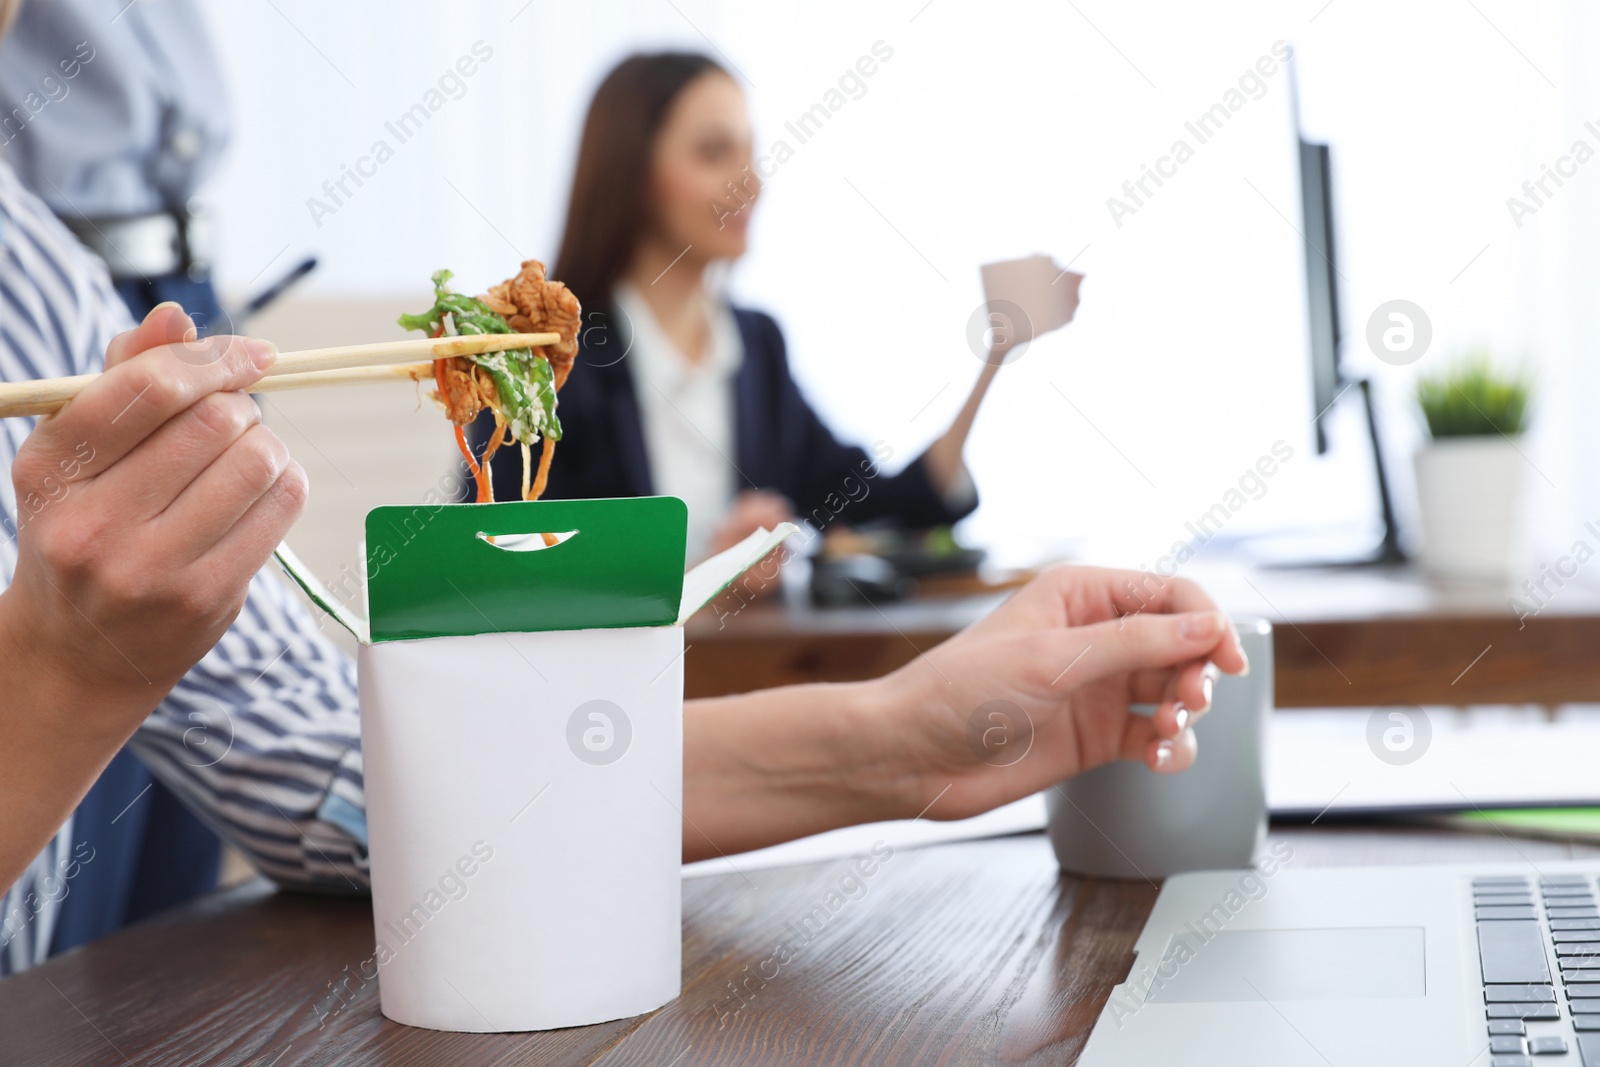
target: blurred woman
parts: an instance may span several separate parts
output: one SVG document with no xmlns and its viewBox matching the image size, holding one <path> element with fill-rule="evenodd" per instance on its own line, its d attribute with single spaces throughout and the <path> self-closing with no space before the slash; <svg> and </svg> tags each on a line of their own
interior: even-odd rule
<svg viewBox="0 0 1600 1067">
<path fill-rule="evenodd" d="M 581 139 L 564 235 L 551 276 L 565 282 L 586 306 L 578 365 L 561 395 L 560 416 L 565 432 L 546 494 L 547 498 L 674 495 L 688 503 L 690 560 L 713 554 L 756 529 L 797 515 L 819 526 L 890 518 L 909 528 L 951 524 L 974 510 L 978 498 L 961 455 L 977 410 L 1000 362 L 993 352 L 954 423 L 920 456 L 893 477 L 878 471 L 880 457 L 839 441 L 805 400 L 790 372 L 783 335 L 771 315 L 730 305 L 707 268 L 741 257 L 760 181 L 754 169 L 752 126 L 743 90 L 723 68 L 702 54 L 664 53 L 629 57 L 604 78 L 590 106 Z M 493 466 L 496 500 L 520 499 L 521 458 L 501 451 Z M 474 442 L 480 450 L 494 427 L 486 420 L 475 427 Z"/>
</svg>

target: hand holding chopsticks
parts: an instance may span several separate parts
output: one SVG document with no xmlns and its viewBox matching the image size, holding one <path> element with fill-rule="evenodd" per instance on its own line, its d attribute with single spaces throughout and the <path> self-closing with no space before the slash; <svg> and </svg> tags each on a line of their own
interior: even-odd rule
<svg viewBox="0 0 1600 1067">
<path fill-rule="evenodd" d="M 413 339 L 282 353 L 250 391 L 265 392 L 325 385 L 426 377 L 431 371 L 430 363 L 417 361 L 554 344 L 561 340 L 558 333 L 529 333 L 525 334 L 491 334 Z M 70 377 L 0 384 L 0 418 L 49 414 L 56 412 L 99 375 L 82 375 Z M 222 338 L 189 342 L 196 353 L 205 353 L 207 343 L 223 344 Z"/>
</svg>

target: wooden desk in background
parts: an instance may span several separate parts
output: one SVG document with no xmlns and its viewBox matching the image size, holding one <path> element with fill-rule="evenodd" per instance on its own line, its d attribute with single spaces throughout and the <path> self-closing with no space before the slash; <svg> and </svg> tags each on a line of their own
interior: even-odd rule
<svg viewBox="0 0 1600 1067">
<path fill-rule="evenodd" d="M 1183 573 L 1199 582 L 1232 614 L 1267 617 L 1275 623 L 1276 703 L 1280 707 L 1600 702 L 1600 594 L 1572 585 L 1553 592 L 1546 609 L 1521 620 L 1509 605 L 1512 590 L 1434 586 L 1409 569 L 1326 571 L 1280 571 L 1193 567 Z M 762 601 L 721 617 L 708 610 L 689 622 L 685 688 L 690 697 L 720 695 L 783 684 L 872 678 L 902 665 L 995 607 L 1003 595 L 820 609 Z"/>
<path fill-rule="evenodd" d="M 742 1009 L 730 990 L 772 957 L 776 943 L 840 881 L 846 859 L 685 880 L 682 992 L 678 1000 L 647 1016 L 551 1032 L 479 1035 L 443 1033 L 399 1026 L 380 1017 L 376 983 L 352 977 L 373 952 L 372 916 L 367 901 L 272 892 L 259 880 L 138 925 L 0 982 L 0 1060 L 10 1067 L 164 1067 L 168 1065 L 453 1067 L 695 1065 L 968 1064 L 1058 1065 L 1074 1063 L 1112 989 L 1133 964 L 1132 947 L 1158 893 L 1154 884 L 1062 877 L 1043 833 L 897 850 L 851 900 L 763 984 L 751 979 Z M 1600 856 L 1600 848 L 1426 830 L 1322 827 L 1275 829 L 1295 849 L 1289 867 L 1408 862 L 1529 863 Z"/>
</svg>

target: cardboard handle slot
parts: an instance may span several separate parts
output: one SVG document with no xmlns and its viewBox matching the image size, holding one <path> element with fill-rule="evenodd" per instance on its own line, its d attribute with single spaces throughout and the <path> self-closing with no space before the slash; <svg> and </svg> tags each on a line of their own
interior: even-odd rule
<svg viewBox="0 0 1600 1067">
<path fill-rule="evenodd" d="M 521 533 L 493 534 L 483 531 L 478 531 L 475 537 L 502 551 L 515 552 L 534 552 L 556 547 L 576 536 L 579 531 L 572 530 L 560 533 Z"/>
</svg>

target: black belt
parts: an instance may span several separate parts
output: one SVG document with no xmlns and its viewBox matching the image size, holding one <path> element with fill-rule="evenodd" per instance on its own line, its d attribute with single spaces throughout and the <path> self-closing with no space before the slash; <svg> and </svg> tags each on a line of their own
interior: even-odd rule
<svg viewBox="0 0 1600 1067">
<path fill-rule="evenodd" d="M 114 279 L 147 278 L 182 273 L 199 282 L 210 276 L 210 221 L 198 210 L 157 212 L 144 215 L 113 218 L 66 218 L 62 220 L 87 247 L 105 261 Z"/>
</svg>

